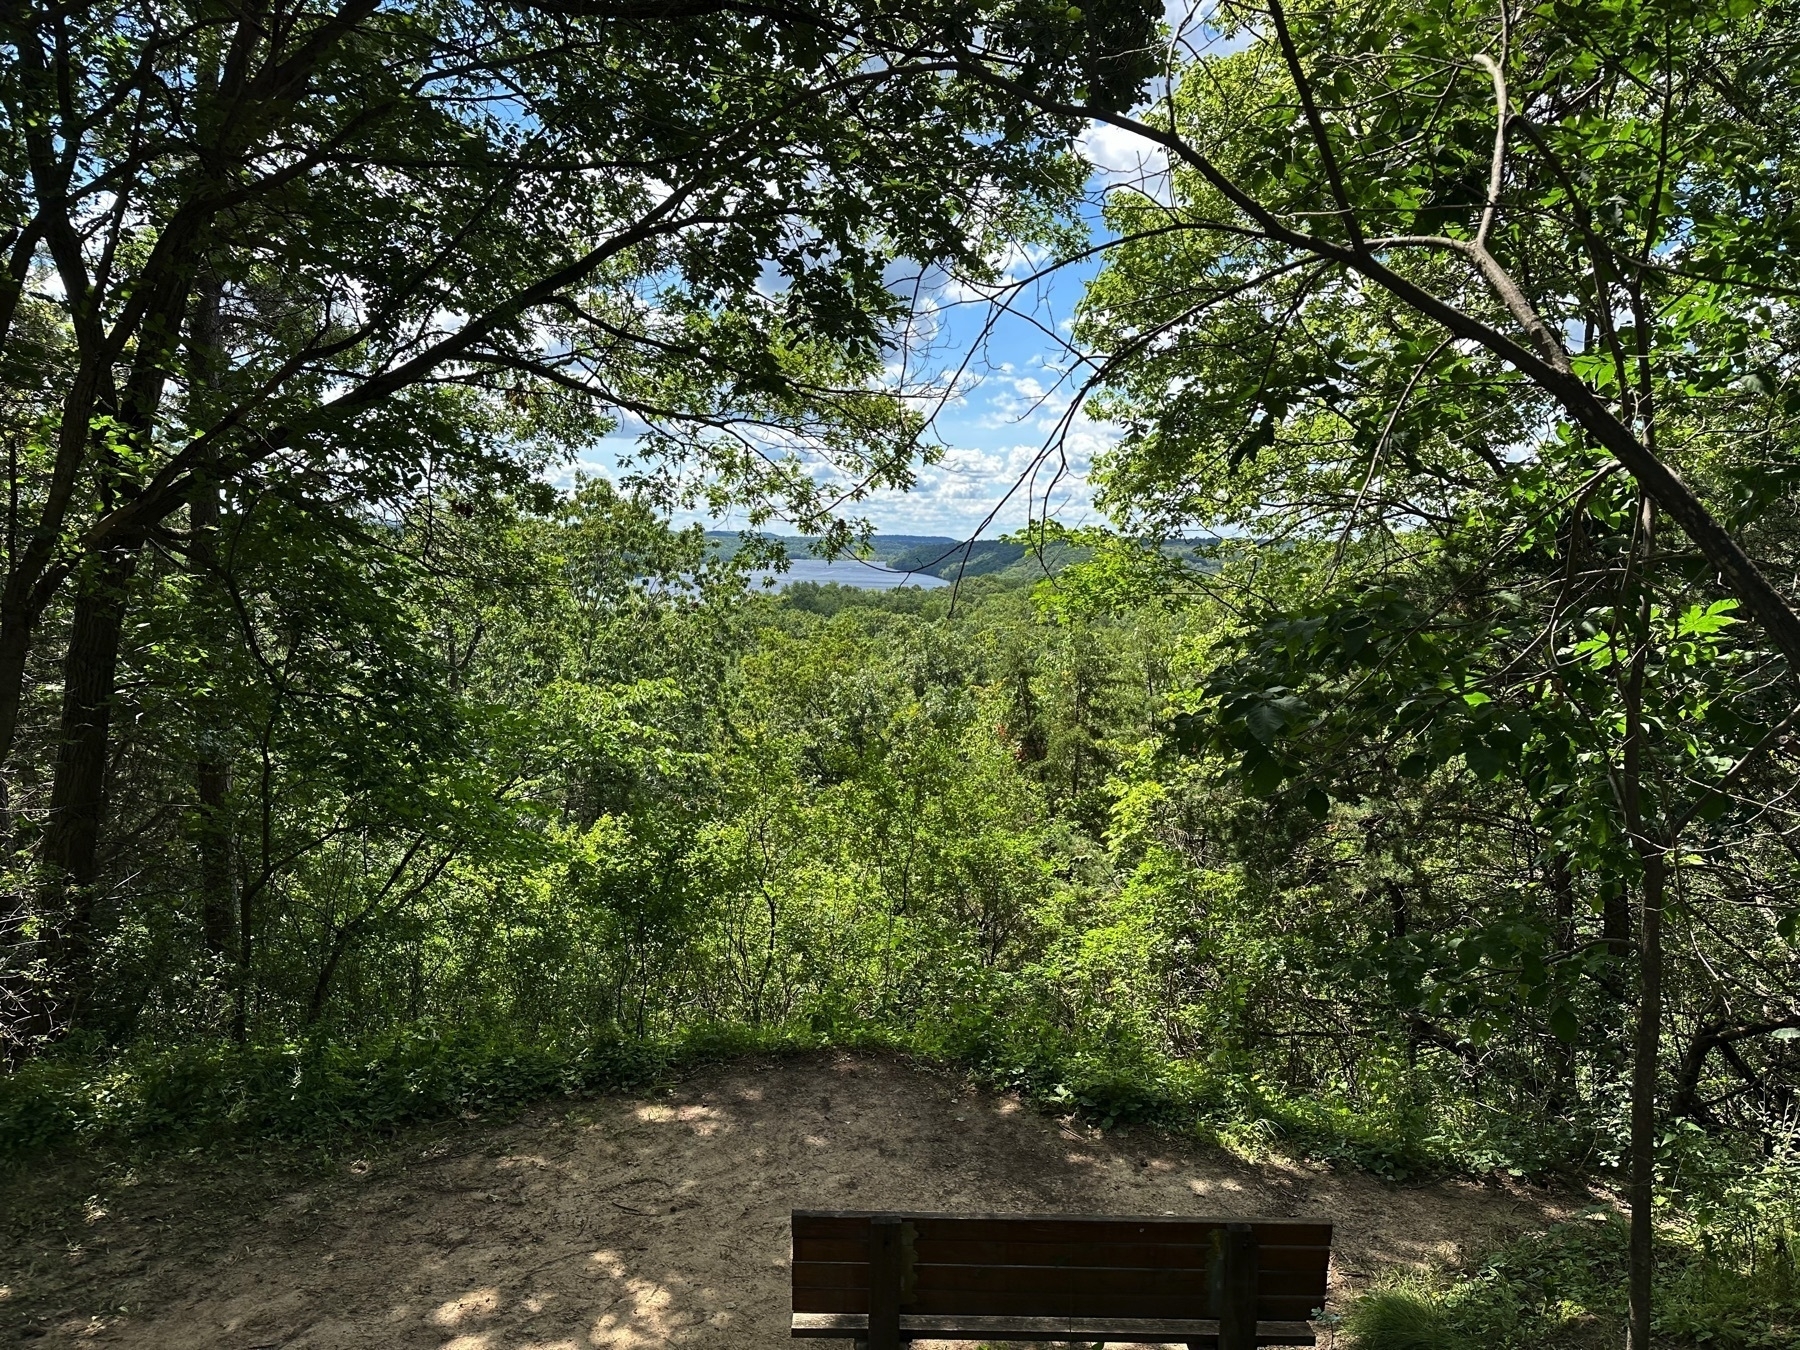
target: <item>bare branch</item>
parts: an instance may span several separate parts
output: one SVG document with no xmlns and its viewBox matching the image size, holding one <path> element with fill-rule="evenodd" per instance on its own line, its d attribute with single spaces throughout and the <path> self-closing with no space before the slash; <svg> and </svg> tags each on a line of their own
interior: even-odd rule
<svg viewBox="0 0 1800 1350">
<path fill-rule="evenodd" d="M 1488 196 L 1480 218 L 1474 242 L 1476 248 L 1484 250 L 1497 213 L 1504 173 L 1506 150 L 1506 134 L 1509 114 L 1507 85 L 1501 64 L 1485 54 L 1475 55 L 1474 61 L 1489 72 L 1493 84 L 1497 121 L 1490 170 Z"/>
</svg>

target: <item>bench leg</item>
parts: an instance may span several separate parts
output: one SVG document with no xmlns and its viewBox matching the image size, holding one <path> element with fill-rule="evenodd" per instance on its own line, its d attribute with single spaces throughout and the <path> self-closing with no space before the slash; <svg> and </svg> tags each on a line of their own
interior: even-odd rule
<svg viewBox="0 0 1800 1350">
<path fill-rule="evenodd" d="M 899 1310 L 902 1276 L 902 1221 L 897 1217 L 882 1216 L 872 1219 L 870 1235 L 870 1293 L 868 1341 L 867 1350 L 898 1350 L 901 1345 L 899 1330 Z"/>
<path fill-rule="evenodd" d="M 1219 1305 L 1218 1309 L 1219 1327 L 1218 1350 L 1257 1350 L 1258 1247 L 1254 1230 L 1249 1224 L 1231 1223 L 1220 1235 Z"/>
</svg>

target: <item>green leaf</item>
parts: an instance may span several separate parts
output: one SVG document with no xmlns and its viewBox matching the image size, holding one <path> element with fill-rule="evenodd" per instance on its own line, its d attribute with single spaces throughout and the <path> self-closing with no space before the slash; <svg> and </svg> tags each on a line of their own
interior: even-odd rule
<svg viewBox="0 0 1800 1350">
<path fill-rule="evenodd" d="M 1464 759 L 1471 772 L 1480 779 L 1491 781 L 1498 778 L 1507 768 L 1509 759 L 1485 741 L 1472 738 L 1465 738 L 1463 749 Z"/>
<path fill-rule="evenodd" d="M 1423 753 L 1414 753 L 1401 760 L 1397 766 L 1397 771 L 1400 776 L 1407 779 L 1419 779 L 1425 777 L 1434 766 L 1434 758 Z"/>
<path fill-rule="evenodd" d="M 1246 762 L 1245 770 L 1251 791 L 1259 796 L 1267 797 L 1273 793 L 1285 779 L 1286 772 L 1281 762 L 1272 756 L 1262 756 L 1253 763 Z"/>
<path fill-rule="evenodd" d="M 1738 622 L 1733 613 L 1739 602 L 1734 599 L 1724 599 L 1703 607 L 1697 603 L 1684 612 L 1679 622 L 1678 631 L 1681 636 L 1701 636 L 1719 632 L 1729 625 Z"/>
<path fill-rule="evenodd" d="M 1270 702 L 1258 702 L 1246 715 L 1246 726 L 1257 739 L 1265 744 L 1270 744 L 1285 731 L 1287 720 L 1278 705 Z"/>
</svg>

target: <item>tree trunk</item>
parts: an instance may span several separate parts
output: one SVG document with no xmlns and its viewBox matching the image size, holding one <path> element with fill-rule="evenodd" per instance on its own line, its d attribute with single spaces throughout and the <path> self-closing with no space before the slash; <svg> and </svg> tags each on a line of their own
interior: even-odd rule
<svg viewBox="0 0 1800 1350">
<path fill-rule="evenodd" d="M 21 526 L 19 447 L 16 438 L 9 438 L 8 455 L 7 517 L 5 531 L 6 567 L 4 591 L 0 593 L 0 789 L 16 729 L 21 704 L 24 671 L 33 623 L 25 607 L 14 604 L 17 588 L 14 578 L 19 566 Z M 35 225 L 22 232 L 14 242 L 10 265 L 0 281 L 0 350 L 3 350 L 40 230 Z M 0 844 L 10 845 L 12 826 L 9 799 L 0 810 Z"/>
<path fill-rule="evenodd" d="M 1552 917 L 1555 951 L 1564 960 L 1574 954 L 1577 948 L 1575 895 L 1569 853 L 1558 848 L 1550 857 L 1545 867 L 1547 885 L 1552 895 Z M 1574 1040 L 1565 1041 L 1555 1037 L 1551 1050 L 1555 1064 L 1555 1077 L 1547 1102 L 1554 1114 L 1565 1113 L 1577 1089 L 1578 1048 Z"/>
<path fill-rule="evenodd" d="M 1400 882 L 1390 879 L 1385 884 L 1389 901 L 1390 935 L 1396 946 L 1407 938 L 1410 925 L 1410 907 L 1408 894 Z M 1400 1003 L 1397 990 L 1389 990 L 1399 1008 L 1405 1032 L 1405 1044 L 1408 1068 L 1416 1068 L 1422 1035 L 1421 1019 L 1416 1007 Z"/>
<path fill-rule="evenodd" d="M 0 924 L 0 946 L 6 953 L 6 976 L 0 983 L 0 1005 L 6 1009 L 6 1021 L 0 1025 L 0 1060 L 10 1069 L 25 1061 L 48 1035 L 52 1024 L 52 999 L 39 978 L 38 964 L 48 953 L 48 935 L 41 926 L 41 896 L 35 904 L 28 884 L 11 900 L 11 911 Z M 32 625 L 10 610 L 0 610 L 0 846 L 15 854 L 21 845 L 15 837 L 14 803 L 7 768 L 20 709 Z M 8 564 L 14 563 L 13 550 L 9 549 Z"/>
<path fill-rule="evenodd" d="M 1631 952 L 1631 928 L 1630 899 L 1626 890 L 1622 887 L 1606 895 L 1602 901 L 1602 943 L 1609 954 L 1623 961 Z"/>
<path fill-rule="evenodd" d="M 1631 1085 L 1628 1198 L 1631 1210 L 1628 1283 L 1628 1350 L 1649 1350 L 1653 1305 L 1654 1254 L 1653 1250 L 1658 1064 L 1660 1045 L 1662 936 L 1661 925 L 1668 854 L 1660 823 L 1650 824 L 1654 803 L 1646 804 L 1643 787 L 1649 735 L 1642 708 L 1645 669 L 1652 640 L 1653 597 L 1646 579 L 1636 578 L 1637 613 L 1634 617 L 1634 650 L 1623 694 L 1627 731 L 1620 785 L 1620 804 L 1641 869 L 1641 909 L 1638 919 L 1638 1000 Z M 1640 496 L 1634 563 L 1653 556 L 1656 519 L 1654 499 L 1645 490 Z"/>
<path fill-rule="evenodd" d="M 61 733 L 42 852 L 44 906 L 55 930 L 52 977 L 57 987 L 51 1035 L 63 1034 L 74 1024 L 91 989 L 92 927 L 95 885 L 98 879 L 99 834 L 104 814 L 111 713 L 127 587 L 136 564 L 136 551 L 112 551 L 96 560 L 77 592 L 65 667 Z"/>
<path fill-rule="evenodd" d="M 192 834 L 197 857 L 202 936 L 206 951 L 216 958 L 227 955 L 237 920 L 233 823 L 229 812 L 230 764 L 226 746 L 215 728 L 221 719 L 209 716 L 201 729 L 195 769 L 197 817 Z M 207 648 L 215 651 L 223 645 L 224 627 L 215 621 L 209 592 L 217 571 L 217 534 L 220 515 L 219 491 L 213 472 L 198 473 L 189 499 L 190 569 L 195 579 L 195 602 L 201 611 L 197 627 Z M 202 267 L 195 286 L 195 306 L 190 328 L 193 365 L 189 402 L 208 403 L 222 383 L 224 356 L 220 316 L 222 286 L 217 272 Z"/>
<path fill-rule="evenodd" d="M 26 665 L 35 615 L 29 615 L 22 607 L 16 610 L 9 607 L 0 610 L 0 770 L 4 769 L 15 738 L 22 699 Z"/>
<path fill-rule="evenodd" d="M 1631 1123 L 1629 1196 L 1631 1215 L 1629 1274 L 1629 1350 L 1649 1350 L 1653 1300 L 1653 1210 L 1656 1156 L 1657 1115 L 1656 1096 L 1658 1079 L 1662 990 L 1662 917 L 1666 872 L 1666 853 L 1652 845 L 1643 856 L 1642 908 L 1639 927 L 1639 1002 L 1631 1096 Z"/>
<path fill-rule="evenodd" d="M 247 1039 L 248 1003 L 252 975 L 254 891 L 248 886 L 238 887 L 237 944 L 235 982 L 233 993 L 233 1009 L 232 1038 L 242 1045 Z"/>
<path fill-rule="evenodd" d="M 222 759 L 205 752 L 196 764 L 196 787 L 199 817 L 194 834 L 200 886 L 202 937 L 206 951 L 216 958 L 228 954 L 237 921 L 236 871 L 233 862 L 234 837 L 228 806 L 231 767 Z"/>
</svg>

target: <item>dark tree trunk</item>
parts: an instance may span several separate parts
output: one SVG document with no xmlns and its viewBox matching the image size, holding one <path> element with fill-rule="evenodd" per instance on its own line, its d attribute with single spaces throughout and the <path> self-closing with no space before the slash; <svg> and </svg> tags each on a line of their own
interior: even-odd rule
<svg viewBox="0 0 1800 1350">
<path fill-rule="evenodd" d="M 1620 888 L 1615 893 L 1605 896 L 1602 903 L 1602 941 L 1608 953 L 1622 960 L 1629 955 L 1631 948 L 1631 930 L 1630 897 L 1626 889 Z"/>
<path fill-rule="evenodd" d="M 1666 853 L 1653 846 L 1645 850 L 1639 934 L 1639 1002 L 1631 1096 L 1631 1128 L 1629 1193 L 1631 1216 L 1629 1289 L 1629 1350 L 1649 1350 L 1653 1302 L 1653 1206 L 1655 1179 L 1657 1119 L 1656 1093 L 1658 1078 L 1662 1000 L 1662 920 L 1666 874 Z"/>
<path fill-rule="evenodd" d="M 208 954 L 221 958 L 230 951 L 237 922 L 236 874 L 233 859 L 234 836 L 228 806 L 230 767 L 224 760 L 204 754 L 196 765 L 196 787 L 198 802 L 198 819 L 194 833 L 201 895 L 201 924 L 203 941 Z"/>
<path fill-rule="evenodd" d="M 97 559 L 77 590 L 64 673 L 64 694 L 59 745 L 42 853 L 45 912 L 53 918 L 53 980 L 57 987 L 52 1035 L 65 1032 L 78 1018 L 92 983 L 93 910 L 99 867 L 99 835 L 104 816 L 111 713 L 127 587 L 136 564 L 136 551 L 113 551 Z"/>
<path fill-rule="evenodd" d="M 106 373 L 84 355 L 63 399 L 54 462 L 45 500 L 34 521 L 24 521 L 18 499 L 19 470 L 9 455 L 8 545 L 7 570 L 0 596 L 0 766 L 8 761 L 16 738 L 23 699 L 24 677 L 33 634 L 56 587 L 44 587 L 67 522 L 69 507 L 81 483 L 88 459 L 96 410 L 115 415 Z"/>
<path fill-rule="evenodd" d="M 25 671 L 33 627 L 33 617 L 21 608 L 0 610 L 0 769 L 4 768 L 15 738 L 22 700 Z"/>
<path fill-rule="evenodd" d="M 1568 853 L 1559 849 L 1551 856 L 1546 869 L 1547 883 L 1553 898 L 1553 924 L 1555 951 L 1566 958 L 1576 950 L 1575 897 Z M 1552 1109 L 1557 1115 L 1565 1112 L 1575 1092 L 1578 1061 L 1576 1042 L 1557 1039 L 1553 1043 L 1556 1074 L 1549 1101 Z"/>
<path fill-rule="evenodd" d="M 1390 929 L 1391 938 L 1397 946 L 1407 938 L 1410 925 L 1410 907 L 1408 894 L 1399 882 L 1390 879 L 1386 883 L 1389 905 Z M 1416 1067 L 1422 1037 L 1421 1018 L 1416 1008 L 1405 1005 L 1401 1010 L 1405 1033 L 1407 1062 L 1409 1068 Z"/>
<path fill-rule="evenodd" d="M 12 895 L 0 897 L 7 911 L 0 921 L 0 948 L 6 952 L 6 974 L 0 981 L 0 1061 L 10 1068 L 22 1063 L 48 1034 L 52 1019 L 51 999 L 36 975 L 37 962 L 47 954 L 44 931 L 34 920 L 40 918 L 28 885 Z M 0 616 L 0 846 L 12 854 L 23 842 L 15 837 L 14 803 L 7 766 L 21 704 L 31 625 L 9 610 Z M 16 536 L 16 508 L 9 520 L 9 545 Z M 16 550 L 9 547 L 8 564 L 13 563 Z M 16 472 L 13 481 L 15 498 L 17 481 Z"/>
<path fill-rule="evenodd" d="M 24 672 L 34 617 L 18 600 L 21 534 L 21 476 L 18 440 L 9 436 L 8 453 L 7 521 L 5 531 L 6 565 L 4 589 L 0 593 L 0 778 L 13 745 L 22 698 Z M 10 265 L 0 282 L 0 351 L 4 346 L 40 230 L 35 227 L 21 233 L 14 243 Z M 8 800 L 0 812 L 0 845 L 11 839 L 11 804 Z"/>
<path fill-rule="evenodd" d="M 218 718 L 208 718 L 200 731 L 200 749 L 195 765 L 197 812 L 192 836 L 197 856 L 202 938 L 208 954 L 221 958 L 230 951 L 238 917 L 233 825 L 229 808 L 231 773 L 227 748 L 217 730 Z M 206 646 L 216 652 L 223 644 L 223 628 L 214 620 L 210 594 L 218 571 L 217 538 L 221 501 L 213 473 L 198 474 L 189 499 L 190 569 L 195 575 L 195 601 L 201 608 L 199 628 Z M 220 314 L 222 298 L 220 277 L 211 268 L 202 268 L 195 285 L 195 306 L 190 328 L 194 367 L 189 400 L 205 404 L 222 383 L 224 356 Z"/>
<path fill-rule="evenodd" d="M 235 1041 L 242 1043 L 247 1040 L 248 1006 L 252 974 L 253 944 L 254 891 L 248 886 L 238 887 L 237 944 L 232 1034 Z"/>
<path fill-rule="evenodd" d="M 1568 854 L 1559 850 L 1550 858 L 1546 871 L 1546 877 L 1553 901 L 1553 921 L 1556 951 L 1566 956 L 1575 949 L 1574 894 Z"/>
<path fill-rule="evenodd" d="M 1650 1350 L 1653 1313 L 1654 1252 L 1653 1248 L 1658 1078 L 1662 1004 L 1662 921 L 1669 846 L 1656 805 L 1643 791 L 1650 731 L 1643 716 L 1644 675 L 1652 639 L 1652 594 L 1646 581 L 1639 580 L 1633 656 L 1623 693 L 1627 732 L 1620 781 L 1620 803 L 1641 870 L 1641 906 L 1638 918 L 1638 992 L 1631 1085 L 1628 1195 L 1631 1215 L 1628 1272 L 1628 1350 Z M 1640 495 L 1636 561 L 1653 556 L 1656 522 L 1654 501 L 1645 491 Z"/>
</svg>

